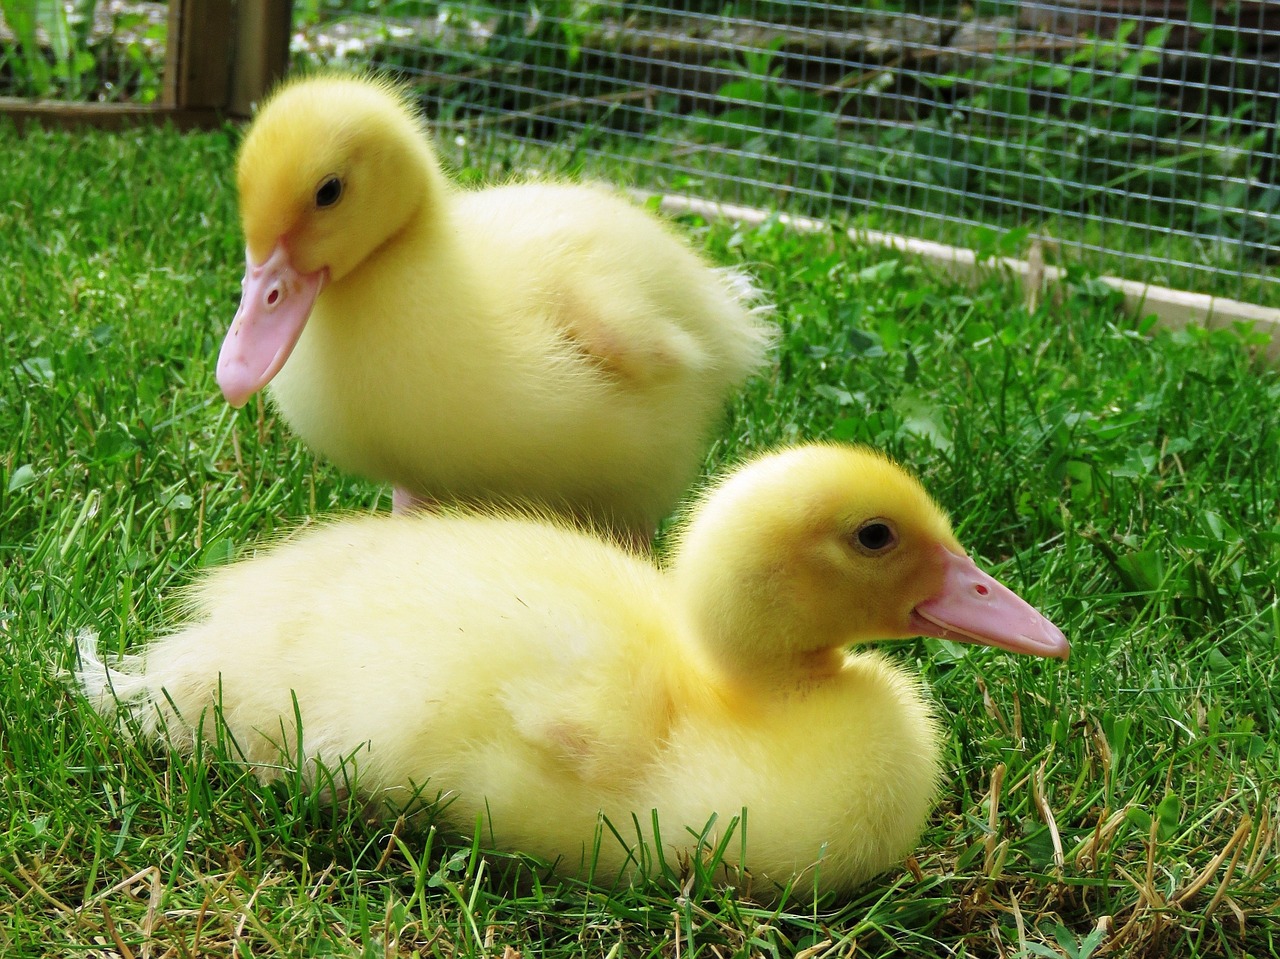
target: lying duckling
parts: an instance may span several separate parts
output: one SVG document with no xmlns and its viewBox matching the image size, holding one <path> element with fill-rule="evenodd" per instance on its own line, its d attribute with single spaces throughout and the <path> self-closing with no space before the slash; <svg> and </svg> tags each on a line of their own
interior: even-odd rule
<svg viewBox="0 0 1280 959">
<path fill-rule="evenodd" d="M 268 780 L 300 754 L 331 769 L 350 759 L 361 791 L 395 809 L 418 795 L 439 796 L 438 821 L 469 835 L 480 816 L 497 847 L 533 854 L 602 883 L 643 872 L 656 809 L 667 863 L 694 851 L 691 833 L 747 812 L 745 860 L 737 841 L 728 844 L 725 862 L 755 876 L 754 894 L 766 898 L 791 879 L 808 891 L 847 893 L 914 849 L 933 803 L 940 772 L 940 735 L 916 680 L 878 652 L 844 652 L 848 643 L 926 635 L 1064 659 L 1069 650 L 1061 631 L 966 557 L 943 513 L 914 479 L 873 451 L 837 445 L 807 445 L 764 456 L 737 470 L 709 492 L 686 520 L 667 571 L 565 524 L 511 516 L 421 514 L 341 520 L 210 575 L 194 592 L 194 622 L 111 669 L 97 659 L 91 638 L 83 644 L 81 685 L 98 709 L 129 708 L 148 734 L 168 733 L 190 749 L 196 736 L 214 736 L 215 709 L 248 761 Z"/>
<path fill-rule="evenodd" d="M 266 101 L 246 135 L 238 160 L 239 201 L 248 259 L 242 302 L 222 346 L 216 375 L 226 399 L 237 407 L 267 384 L 282 415 L 310 446 L 345 470 L 394 484 L 397 509 L 432 500 L 534 504 L 575 516 L 645 545 L 697 473 L 710 435 L 729 398 L 764 361 L 771 336 L 744 275 L 712 268 L 659 219 L 602 188 L 536 182 L 466 192 L 447 180 L 405 91 L 376 78 L 324 74 L 287 83 Z"/>
</svg>

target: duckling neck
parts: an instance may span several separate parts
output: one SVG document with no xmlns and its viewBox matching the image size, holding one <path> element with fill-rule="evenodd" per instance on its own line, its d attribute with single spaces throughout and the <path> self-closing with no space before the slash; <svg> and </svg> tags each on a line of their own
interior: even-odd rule
<svg viewBox="0 0 1280 959">
<path fill-rule="evenodd" d="M 401 231 L 389 238 L 388 243 L 394 243 L 398 238 L 411 236 L 417 241 L 435 242 L 448 229 L 449 211 L 456 189 L 444 173 L 436 156 L 424 141 L 414 152 L 409 174 L 413 182 L 406 188 L 405 203 L 405 224 Z"/>
<path fill-rule="evenodd" d="M 403 177 L 396 192 L 396 208 L 381 221 L 395 226 L 359 263 L 359 269 L 351 269 L 331 279 L 330 287 L 347 286 L 383 290 L 396 288 L 393 277 L 425 273 L 449 278 L 454 246 L 450 241 L 451 225 L 450 209 L 456 190 L 443 173 L 434 154 L 425 146 L 410 153 L 409 161 L 401 165 Z"/>
<path fill-rule="evenodd" d="M 782 624 L 766 624 L 722 619 L 718 622 L 695 614 L 690 627 L 694 643 L 701 653 L 704 670 L 722 690 L 755 698 L 770 693 L 789 693 L 810 688 L 833 678 L 843 667 L 846 657 L 839 647 L 814 648 L 805 644 L 806 635 L 788 636 L 795 631 Z"/>
<path fill-rule="evenodd" d="M 706 669 L 734 686 L 749 688 L 769 687 L 783 689 L 808 686 L 834 676 L 843 667 L 848 631 L 839 618 L 816 611 L 812 604 L 797 603 L 778 584 L 771 570 L 746 571 L 703 561 L 686 549 L 678 552 L 668 570 L 684 613 L 692 643 L 699 650 Z"/>
</svg>

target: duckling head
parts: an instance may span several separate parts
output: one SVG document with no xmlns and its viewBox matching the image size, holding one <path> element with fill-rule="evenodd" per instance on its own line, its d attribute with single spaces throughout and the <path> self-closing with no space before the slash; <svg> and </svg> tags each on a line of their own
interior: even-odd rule
<svg viewBox="0 0 1280 959">
<path fill-rule="evenodd" d="M 274 377 L 293 350 L 324 284 L 340 281 L 393 235 L 401 231 L 434 190 L 445 186 L 421 120 L 400 90 L 389 81 L 360 76 L 320 75 L 285 83 L 267 99 L 249 128 L 239 153 L 237 176 L 241 221 L 246 240 L 246 267 L 241 305 L 223 343 L 217 369 L 218 382 L 228 402 L 238 407 Z"/>
<path fill-rule="evenodd" d="M 679 535 L 671 570 L 693 631 L 721 667 L 733 672 L 818 675 L 839 668 L 843 646 L 862 641 L 927 636 L 995 646 L 1017 653 L 1066 658 L 1069 647 L 1061 631 L 1017 595 L 977 567 L 957 541 L 947 515 L 914 478 L 881 454 L 858 447 L 812 444 L 770 454 L 747 464 L 709 491 Z"/>
</svg>

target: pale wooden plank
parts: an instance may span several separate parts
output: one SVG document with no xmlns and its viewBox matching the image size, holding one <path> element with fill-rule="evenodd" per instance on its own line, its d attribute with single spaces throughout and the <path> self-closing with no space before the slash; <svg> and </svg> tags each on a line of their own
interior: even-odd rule
<svg viewBox="0 0 1280 959">
<path fill-rule="evenodd" d="M 1155 315 L 1160 326 L 1174 330 L 1194 325 L 1211 329 L 1245 322 L 1269 339 L 1264 352 L 1272 362 L 1280 362 L 1280 310 L 1226 298 L 1168 288 L 1104 275 L 1100 280 L 1121 292 L 1127 309 L 1132 315 Z M 1058 267 L 1031 264 L 1026 261 L 1006 258 L 994 263 L 979 263 L 974 251 L 916 238 L 870 230 L 849 230 L 848 235 L 855 242 L 884 246 L 930 261 L 961 277 L 976 277 L 996 266 L 1023 280 L 1034 274 L 1044 284 L 1060 283 L 1065 274 Z M 757 224 L 775 215 L 763 210 L 739 205 L 718 203 L 681 195 L 660 195 L 660 206 L 667 213 L 696 213 L 710 220 L 725 220 Z M 819 220 L 781 214 L 775 218 L 792 228 L 807 232 L 828 231 L 831 225 Z M 636 196 L 644 201 L 654 194 L 634 190 Z"/>
</svg>

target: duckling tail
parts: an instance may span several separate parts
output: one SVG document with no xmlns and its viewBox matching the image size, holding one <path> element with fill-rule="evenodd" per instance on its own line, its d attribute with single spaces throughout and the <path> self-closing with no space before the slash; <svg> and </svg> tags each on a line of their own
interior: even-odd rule
<svg viewBox="0 0 1280 959">
<path fill-rule="evenodd" d="M 148 688 L 141 674 L 142 663 L 139 657 L 126 656 L 114 667 L 108 666 L 98 655 L 98 636 L 93 630 L 83 630 L 76 638 L 79 667 L 73 673 L 77 685 L 96 711 L 104 715 L 110 715 L 119 711 L 121 705 L 135 699 Z"/>
</svg>

